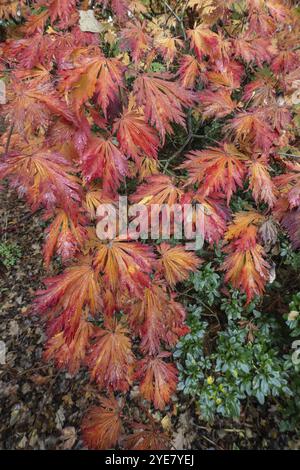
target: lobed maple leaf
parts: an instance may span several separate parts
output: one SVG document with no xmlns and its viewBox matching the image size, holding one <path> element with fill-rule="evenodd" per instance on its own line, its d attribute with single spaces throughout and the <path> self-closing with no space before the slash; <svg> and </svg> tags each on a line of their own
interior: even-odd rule
<svg viewBox="0 0 300 470">
<path fill-rule="evenodd" d="M 171 297 L 166 306 L 165 315 L 166 330 L 165 343 L 172 348 L 176 346 L 180 338 L 184 336 L 190 332 L 190 329 L 185 322 L 186 318 L 186 311 L 182 304 L 175 300 L 175 295 L 171 295 Z"/>
<path fill-rule="evenodd" d="M 90 370 L 91 378 L 96 381 L 97 385 L 101 388 L 118 391 L 126 391 L 128 390 L 132 380 L 133 365 L 135 360 L 132 350 L 131 341 L 129 338 L 129 331 L 122 323 L 112 319 L 106 322 L 105 329 L 95 329 L 94 342 L 91 347 L 86 362 Z"/>
<path fill-rule="evenodd" d="M 269 151 L 277 136 L 266 119 L 264 113 L 256 109 L 255 111 L 241 112 L 229 122 L 230 123 L 224 127 L 224 132 L 228 131 L 235 134 L 235 140 L 238 141 L 251 144 L 253 142 L 256 148 L 266 153 Z"/>
<path fill-rule="evenodd" d="M 170 447 L 170 440 L 167 434 L 161 431 L 160 427 L 151 422 L 146 424 L 142 423 L 132 423 L 131 426 L 134 432 L 122 439 L 122 443 L 126 449 L 131 450 L 168 450 Z"/>
<path fill-rule="evenodd" d="M 160 286 L 156 284 L 153 284 L 149 287 L 144 289 L 143 295 L 140 299 L 136 299 L 130 307 L 128 320 L 132 329 L 141 337 L 141 342 L 140 346 L 143 353 L 147 354 L 157 354 L 160 350 L 162 340 L 166 339 L 166 325 L 165 320 L 169 301 L 165 290 Z"/>
<path fill-rule="evenodd" d="M 152 176 L 159 174 L 158 162 L 157 160 L 150 157 L 144 157 L 142 161 L 139 170 L 139 182 L 146 180 Z"/>
<path fill-rule="evenodd" d="M 10 40 L 6 42 L 5 51 L 6 61 L 12 65 L 17 60 L 20 65 L 26 69 L 32 69 L 36 66 L 38 68 L 42 66 L 46 67 L 48 74 L 52 65 L 53 55 L 53 43 L 51 37 L 48 35 L 44 35 L 40 32 L 37 33 L 27 38 L 23 38 L 18 40 Z"/>
<path fill-rule="evenodd" d="M 134 92 L 138 105 L 144 107 L 145 117 L 157 130 L 160 134 L 164 143 L 166 133 L 172 134 L 173 130 L 171 126 L 172 121 L 185 127 L 185 122 L 183 108 L 192 105 L 195 96 L 189 91 L 179 85 L 175 82 L 170 81 L 173 75 L 167 74 L 153 75 L 142 74 L 135 80 L 134 87 Z"/>
<path fill-rule="evenodd" d="M 100 283 L 91 264 L 91 258 L 81 258 L 77 264 L 69 267 L 61 274 L 45 280 L 46 290 L 38 291 L 35 301 L 35 311 L 43 313 L 51 312 L 52 321 L 49 331 L 54 334 L 63 330 L 65 338 L 67 338 L 70 344 L 80 324 L 81 319 L 87 315 L 83 308 L 88 306 L 90 313 L 95 314 L 100 304 Z"/>
<path fill-rule="evenodd" d="M 256 63 L 261 67 L 263 67 L 263 62 L 270 63 L 272 59 L 275 52 L 274 48 L 272 46 L 270 38 L 258 37 L 250 37 L 249 36 L 240 37 L 234 40 L 234 44 L 237 55 L 242 57 L 244 61 L 248 63 L 252 62 Z"/>
<path fill-rule="evenodd" d="M 196 222 L 198 217 L 198 232 L 200 225 L 200 230 L 203 229 L 203 233 L 198 234 L 198 236 L 203 236 L 204 240 L 211 244 L 215 242 L 219 242 L 226 230 L 226 224 L 229 219 L 229 211 L 224 202 L 223 194 L 213 193 L 205 197 L 200 194 L 186 193 L 181 201 L 182 204 L 192 204 L 193 208 L 192 215 L 193 230 L 196 231 Z M 200 210 L 196 211 L 197 205 Z"/>
<path fill-rule="evenodd" d="M 231 95 L 228 90 L 224 89 L 225 90 L 218 90 L 214 92 L 210 90 L 206 90 L 198 93 L 198 97 L 200 102 L 200 108 L 202 111 L 202 115 L 203 119 L 211 118 L 213 117 L 220 118 L 224 117 L 233 112 L 236 107 L 237 103 L 231 99 Z"/>
<path fill-rule="evenodd" d="M 0 165 L 0 178 L 10 178 L 20 194 L 25 194 L 33 210 L 36 210 L 39 206 L 43 205 L 50 210 L 57 205 L 65 209 L 68 213 L 76 212 L 76 204 L 80 199 L 80 188 L 78 178 L 73 175 L 74 171 L 73 167 L 58 153 L 45 149 L 37 149 L 34 154 L 32 152 L 35 147 L 35 140 L 19 153 L 17 152 L 6 157 Z M 41 146 L 36 141 L 36 148 Z"/>
<path fill-rule="evenodd" d="M 93 330 L 93 326 L 91 323 L 81 320 L 71 342 L 66 341 L 63 330 L 49 338 L 46 345 L 46 349 L 44 353 L 44 359 L 48 361 L 54 358 L 57 368 L 67 368 L 70 374 L 76 374 L 83 363 L 86 355 L 90 337 L 92 336 Z"/>
<path fill-rule="evenodd" d="M 33 80 L 21 80 L 13 76 L 9 91 L 9 101 L 5 109 L 7 119 L 14 124 L 14 129 L 20 133 L 30 137 L 39 129 L 47 130 L 52 120 L 53 115 L 59 116 L 70 122 L 74 123 L 75 119 L 74 115 L 59 98 L 51 83 L 43 80 L 49 78 L 49 73 L 42 75 L 42 80 L 35 80 L 33 76 Z"/>
<path fill-rule="evenodd" d="M 275 103 L 276 92 L 275 90 L 276 82 L 275 78 L 269 73 L 265 73 L 264 71 L 257 74 L 257 78 L 253 81 L 246 85 L 244 91 L 243 100 L 246 102 L 252 101 L 254 107 Z"/>
<path fill-rule="evenodd" d="M 267 164 L 262 160 L 257 160 L 249 163 L 249 187 L 252 191 L 253 196 L 256 202 L 265 202 L 271 208 L 273 207 L 276 201 L 276 188 L 271 178 Z"/>
<path fill-rule="evenodd" d="M 212 59 L 216 60 L 222 58 L 221 39 L 219 35 L 211 30 L 204 24 L 200 24 L 194 28 L 187 31 L 187 35 L 191 42 L 191 46 L 195 51 L 197 58 L 201 61 L 204 56 L 208 56 Z"/>
<path fill-rule="evenodd" d="M 182 84 L 185 88 L 194 88 L 197 79 L 201 73 L 201 68 L 200 64 L 194 56 L 188 54 L 183 56 L 180 62 L 180 67 L 178 71 L 179 76 Z"/>
<path fill-rule="evenodd" d="M 212 147 L 201 151 L 192 151 L 187 156 L 187 160 L 179 167 L 188 170 L 189 177 L 188 182 L 189 185 L 199 184 L 198 194 L 206 196 L 214 192 L 222 191 L 226 196 L 228 205 L 233 193 L 239 188 L 243 187 L 244 179 L 247 170 L 245 163 L 248 158 L 233 145 L 228 143 L 222 143 L 217 148 Z"/>
<path fill-rule="evenodd" d="M 107 110 L 109 105 L 114 103 L 118 100 L 119 88 L 123 88 L 123 73 L 124 67 L 118 59 L 114 58 L 106 58 L 96 49 L 95 56 L 87 59 L 83 58 L 75 68 L 61 71 L 61 88 L 67 94 L 69 94 L 76 110 L 79 111 L 80 107 L 95 95 L 96 101 L 101 107 L 105 117 L 107 117 Z"/>
<path fill-rule="evenodd" d="M 224 239 L 231 242 L 224 250 L 227 256 L 221 268 L 226 272 L 225 281 L 231 283 L 233 287 L 241 290 L 246 293 L 248 302 L 257 295 L 261 295 L 264 291 L 265 284 L 269 279 L 269 265 L 265 259 L 265 253 L 263 247 L 257 243 L 258 227 L 264 220 L 264 216 L 254 211 L 236 213 L 233 223 L 229 227 Z"/>
<path fill-rule="evenodd" d="M 28 37 L 36 33 L 43 33 L 47 22 L 49 18 L 49 13 L 47 9 L 35 14 L 31 14 L 26 18 L 26 22 L 23 27 L 23 30 Z"/>
<path fill-rule="evenodd" d="M 272 17 L 268 13 L 261 8 L 251 8 L 251 5 L 249 5 L 249 32 L 263 36 L 269 36 L 273 34 L 276 29 L 276 25 Z"/>
<path fill-rule="evenodd" d="M 234 222 L 229 226 L 227 231 L 225 235 L 225 240 L 228 241 L 242 237 L 248 230 L 252 226 L 257 227 L 261 225 L 264 220 L 264 216 L 258 212 L 253 210 L 243 211 L 239 212 L 234 215 Z"/>
<path fill-rule="evenodd" d="M 83 439 L 87 446 L 92 449 L 105 450 L 115 447 L 120 437 L 122 431 L 121 410 L 117 401 L 112 394 L 109 398 L 100 397 L 100 407 L 93 407 L 84 418 L 82 424 L 82 429 Z"/>
<path fill-rule="evenodd" d="M 92 185 L 88 190 L 85 195 L 85 202 L 84 206 L 92 220 L 96 219 L 96 214 L 98 207 L 102 204 L 115 204 L 115 200 L 109 195 L 105 193 L 102 189 L 98 188 L 97 185 Z"/>
<path fill-rule="evenodd" d="M 208 71 L 205 75 L 206 81 L 207 79 L 209 83 L 212 88 L 226 87 L 232 91 L 236 89 L 236 88 L 240 88 L 241 82 L 244 75 L 244 67 L 240 63 L 236 61 L 231 60 L 225 62 L 227 63 L 222 65 L 221 71 L 215 70 Z"/>
<path fill-rule="evenodd" d="M 114 132 L 117 132 L 117 138 L 120 144 L 121 150 L 127 155 L 132 157 L 138 165 L 140 162 L 140 157 L 145 156 L 155 158 L 157 157 L 158 148 L 160 144 L 158 136 L 153 128 L 148 125 L 143 115 L 140 111 L 129 107 L 121 116 L 120 118 L 115 121 L 114 128 Z"/>
<path fill-rule="evenodd" d="M 249 302 L 257 295 L 262 295 L 264 291 L 264 287 L 270 276 L 269 273 L 270 266 L 265 259 L 265 253 L 262 246 L 253 241 L 253 234 L 251 229 L 249 229 L 249 233 L 243 235 L 242 239 L 232 242 L 224 251 L 228 254 L 221 268 L 226 271 L 225 281 L 231 283 L 233 287 L 242 290 L 246 293 L 248 302 Z"/>
<path fill-rule="evenodd" d="M 119 187 L 121 182 L 125 177 L 127 173 L 127 161 L 125 156 L 113 142 L 112 139 L 105 139 L 97 137 L 92 137 L 89 141 L 81 159 L 81 163 L 82 171 L 87 182 L 98 178 L 102 179 L 103 190 L 108 194 L 114 194 Z"/>
<path fill-rule="evenodd" d="M 132 292 L 139 293 L 144 287 L 149 285 L 150 275 L 152 273 L 155 256 L 151 247 L 135 242 L 120 241 L 118 239 L 105 243 L 96 243 L 96 251 L 94 259 L 94 264 L 97 273 L 103 274 L 105 280 L 114 293 L 119 288 L 126 287 Z"/>
<path fill-rule="evenodd" d="M 127 18 L 127 16 L 129 5 L 129 0 L 98 0 L 98 4 L 99 3 L 103 4 L 103 8 L 107 8 L 108 4 L 110 3 L 111 8 L 113 12 L 117 15 L 118 19 L 122 20 Z"/>
<path fill-rule="evenodd" d="M 125 28 L 122 29 L 120 37 L 121 37 L 120 45 L 122 50 L 130 50 L 134 63 L 138 63 L 149 48 L 152 42 L 152 39 L 146 31 L 145 22 L 141 23 L 136 23 L 128 22 Z"/>
<path fill-rule="evenodd" d="M 170 354 L 164 352 L 155 357 L 149 357 L 142 360 L 138 363 L 138 369 L 135 375 L 136 379 L 141 380 L 140 385 L 140 390 L 143 397 L 147 400 L 151 401 L 157 409 L 163 410 L 166 404 L 170 401 L 172 393 L 174 393 L 176 389 L 178 372 L 174 364 L 165 362 L 164 359 L 170 356 Z"/>
<path fill-rule="evenodd" d="M 200 264 L 200 259 L 193 253 L 186 251 L 184 246 L 179 245 L 174 247 L 166 243 L 163 243 L 159 246 L 158 251 L 161 257 L 158 263 L 158 271 L 161 270 L 167 281 L 172 288 L 179 282 L 186 280 L 189 276 L 190 273 L 196 271 Z"/>
<path fill-rule="evenodd" d="M 158 174 L 151 177 L 147 179 L 145 183 L 139 186 L 135 194 L 130 197 L 130 201 L 137 204 L 152 204 L 152 205 L 156 204 L 160 205 L 163 204 L 167 204 L 171 206 L 179 202 L 182 195 L 183 191 L 178 188 L 175 184 L 172 178 L 166 175 Z"/>
<path fill-rule="evenodd" d="M 280 192 L 281 194 L 285 195 L 288 201 L 289 207 L 291 209 L 297 208 L 300 204 L 300 163 L 294 164 L 288 164 L 287 167 L 289 171 L 285 173 L 274 178 L 274 183 Z"/>
<path fill-rule="evenodd" d="M 158 50 L 166 62 L 169 67 L 169 64 L 174 62 L 176 55 L 178 51 L 177 48 L 179 48 L 183 46 L 183 42 L 179 38 L 170 36 L 165 33 L 162 34 L 155 37 L 155 44 Z"/>
<path fill-rule="evenodd" d="M 271 69 L 274 73 L 279 74 L 281 73 L 285 74 L 294 70 L 298 67 L 300 63 L 299 56 L 297 53 L 292 50 L 281 50 L 273 59 L 271 65 Z"/>
<path fill-rule="evenodd" d="M 51 23 L 53 23 L 57 20 L 60 20 L 61 27 L 67 27 L 71 16 L 76 10 L 76 0 L 48 0 L 47 4 Z"/>
<path fill-rule="evenodd" d="M 78 220 L 74 220 L 63 210 L 58 209 L 56 211 L 54 219 L 46 231 L 46 236 L 44 248 L 44 258 L 46 267 L 49 267 L 50 262 L 55 250 L 59 256 L 60 255 L 63 261 L 65 261 L 73 257 L 83 245 L 84 240 L 86 237 L 86 231 L 81 223 L 85 222 L 82 217 Z M 52 217 L 52 213 L 45 215 L 45 219 Z"/>
</svg>

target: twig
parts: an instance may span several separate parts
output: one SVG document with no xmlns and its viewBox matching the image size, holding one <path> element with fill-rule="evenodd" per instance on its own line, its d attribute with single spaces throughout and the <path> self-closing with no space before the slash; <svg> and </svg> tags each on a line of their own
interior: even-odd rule
<svg viewBox="0 0 300 470">
<path fill-rule="evenodd" d="M 4 155 L 5 156 L 7 156 L 8 153 L 11 140 L 14 129 L 14 122 L 11 126 L 8 137 L 6 144 Z"/>
<path fill-rule="evenodd" d="M 183 18 L 180 18 L 177 14 L 167 2 L 167 1 L 164 0 L 163 2 L 164 4 L 167 8 L 173 15 L 179 23 L 181 27 L 183 35 L 185 42 L 187 39 L 187 38 L 184 25 L 183 22 Z"/>
<path fill-rule="evenodd" d="M 203 438 L 208 442 L 213 445 L 220 450 L 224 450 L 223 447 L 222 447 L 215 442 L 213 441 L 203 434 L 202 433 L 201 438 Z"/>
<path fill-rule="evenodd" d="M 221 143 L 216 140 L 206 135 L 200 135 L 194 134 L 192 135 L 193 139 L 198 139 L 196 138 L 200 139 L 205 138 L 217 144 Z"/>
<path fill-rule="evenodd" d="M 171 162 L 177 158 L 187 146 L 189 144 L 193 137 L 193 134 L 189 134 L 186 140 L 179 150 L 174 153 L 167 161 L 164 167 L 163 172 L 166 172 Z"/>
<path fill-rule="evenodd" d="M 291 158 L 300 159 L 300 155 L 291 154 L 283 153 L 278 152 L 279 155 L 286 156 Z"/>
</svg>

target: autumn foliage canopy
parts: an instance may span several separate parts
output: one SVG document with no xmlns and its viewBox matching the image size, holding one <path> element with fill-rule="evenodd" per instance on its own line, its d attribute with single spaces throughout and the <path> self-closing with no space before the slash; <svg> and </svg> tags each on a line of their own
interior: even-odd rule
<svg viewBox="0 0 300 470">
<path fill-rule="evenodd" d="M 83 366 L 89 369 L 91 379 L 101 392 L 99 407 L 91 409 L 82 422 L 84 439 L 90 448 L 110 448 L 118 445 L 132 449 L 162 449 L 168 447 L 167 435 L 159 430 L 150 414 L 146 423 L 129 421 L 123 413 L 124 395 L 138 385 L 141 401 L 161 411 L 167 406 L 176 390 L 177 370 L 172 360 L 172 350 L 179 338 L 187 333 L 185 309 L 178 299 L 175 287 L 201 266 L 201 259 L 182 244 L 117 239 L 107 242 L 96 236 L 97 207 L 106 201 L 117 205 L 118 194 L 127 195 L 131 203 L 158 204 L 201 203 L 205 208 L 205 247 L 219 244 L 225 259 L 218 268 L 225 273 L 224 282 L 246 293 L 248 301 L 263 294 L 270 277 L 271 262 L 265 249 L 279 230 L 287 232 L 294 247 L 300 248 L 300 155 L 295 147 L 299 126 L 300 51 L 299 46 L 300 16 L 291 0 L 247 0 L 240 2 L 217 0 L 160 1 L 124 0 L 77 1 L 73 0 L 36 0 L 31 2 L 0 0 L 0 19 L 15 18 L 17 25 L 8 28 L 6 41 L 0 44 L 0 75 L 6 86 L 6 103 L 0 107 L 5 126 L 0 142 L 0 173 L 46 222 L 44 251 L 45 269 L 49 268 L 55 256 L 59 256 L 64 267 L 58 275 L 45 279 L 45 289 L 38 291 L 33 309 L 47 321 L 45 357 L 74 374 Z M 251 203 L 238 210 L 231 202 L 236 194 L 246 194 Z M 93 9 L 93 26 L 84 27 L 84 12 Z M 203 129 L 219 124 L 218 139 Z M 125 421 L 132 433 L 124 432 Z M 184 136 L 177 145 L 176 134 Z"/>
</svg>

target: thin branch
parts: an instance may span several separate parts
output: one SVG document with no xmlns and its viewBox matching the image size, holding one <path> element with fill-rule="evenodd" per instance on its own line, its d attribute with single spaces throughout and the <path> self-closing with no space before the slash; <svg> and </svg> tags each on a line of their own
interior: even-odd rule
<svg viewBox="0 0 300 470">
<path fill-rule="evenodd" d="M 8 154 L 11 140 L 14 129 L 14 122 L 11 126 L 8 137 L 6 144 L 4 155 L 5 156 L 9 155 Z"/>
<path fill-rule="evenodd" d="M 286 153 L 282 153 L 278 152 L 279 155 L 288 157 L 296 159 L 300 159 L 300 155 L 290 154 Z"/>
<path fill-rule="evenodd" d="M 204 139 L 204 138 L 213 142 L 217 144 L 221 143 L 216 140 L 212 138 L 207 135 L 200 135 L 194 134 L 192 135 L 193 139 Z"/>
<path fill-rule="evenodd" d="M 168 1 L 163 0 L 164 5 L 166 6 L 168 10 L 169 10 L 179 23 L 181 27 L 183 35 L 185 42 L 187 39 L 187 38 L 183 21 L 183 18 L 180 18 L 177 14 L 167 2 Z"/>
<path fill-rule="evenodd" d="M 179 150 L 174 153 L 167 161 L 164 167 L 163 172 L 166 172 L 171 162 L 177 158 L 187 146 L 189 144 L 193 137 L 193 134 L 189 134 L 186 140 Z"/>
</svg>

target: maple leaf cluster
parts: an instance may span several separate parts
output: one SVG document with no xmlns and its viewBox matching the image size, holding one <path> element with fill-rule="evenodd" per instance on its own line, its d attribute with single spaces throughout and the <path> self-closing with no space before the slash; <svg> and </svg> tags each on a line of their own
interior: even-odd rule
<svg viewBox="0 0 300 470">
<path fill-rule="evenodd" d="M 7 103 L 0 108 L 7 127 L 0 140 L 0 178 L 6 178 L 34 211 L 41 210 L 47 223 L 44 250 L 45 267 L 49 267 L 53 256 L 59 255 L 64 265 L 64 272 L 45 280 L 46 289 L 37 293 L 34 307 L 47 321 L 46 358 L 75 374 L 83 364 L 89 369 L 91 378 L 102 392 L 109 392 L 110 398 L 101 398 L 99 407 L 92 410 L 84 420 L 83 430 L 86 443 L 92 448 L 109 448 L 118 444 L 131 449 L 164 448 L 168 446 L 166 435 L 157 430 L 152 422 L 132 424 L 132 435 L 124 435 L 120 402 L 111 394 L 127 392 L 134 384 L 138 384 L 140 397 L 162 411 L 176 390 L 177 374 L 171 352 L 179 337 L 186 334 L 185 311 L 176 296 L 176 286 L 202 265 L 200 258 L 180 244 L 163 243 L 159 245 L 117 238 L 109 242 L 97 238 L 95 228 L 96 211 L 100 203 L 116 203 L 119 194 L 126 194 L 127 182 L 132 181 L 138 186 L 130 195 L 130 203 L 155 204 L 202 204 L 206 245 L 210 247 L 219 242 L 226 259 L 221 266 L 226 282 L 246 293 L 248 301 L 263 293 L 270 276 L 270 266 L 265 248 L 265 229 L 272 217 L 288 233 L 295 248 L 300 248 L 300 159 L 297 149 L 299 120 L 300 49 L 296 46 L 300 31 L 299 13 L 290 0 L 248 0 L 241 2 L 218 0 L 190 0 L 186 2 L 158 2 L 156 15 L 140 0 L 104 0 L 93 2 L 101 34 L 80 29 L 80 11 L 89 8 L 88 2 L 72 0 L 36 0 L 28 2 L 0 0 L 0 18 L 6 19 L 21 9 L 24 20 L 18 28 L 8 29 L 8 39 L 0 45 L 0 77 L 6 83 Z M 179 128 L 187 134 L 187 141 L 166 164 L 160 157 Z M 232 201 L 236 194 L 249 194 L 253 204 L 240 213 L 233 210 Z M 198 135 L 198 130 L 213 122 L 219 123 L 221 136 L 216 140 L 208 134 Z"/>
</svg>

